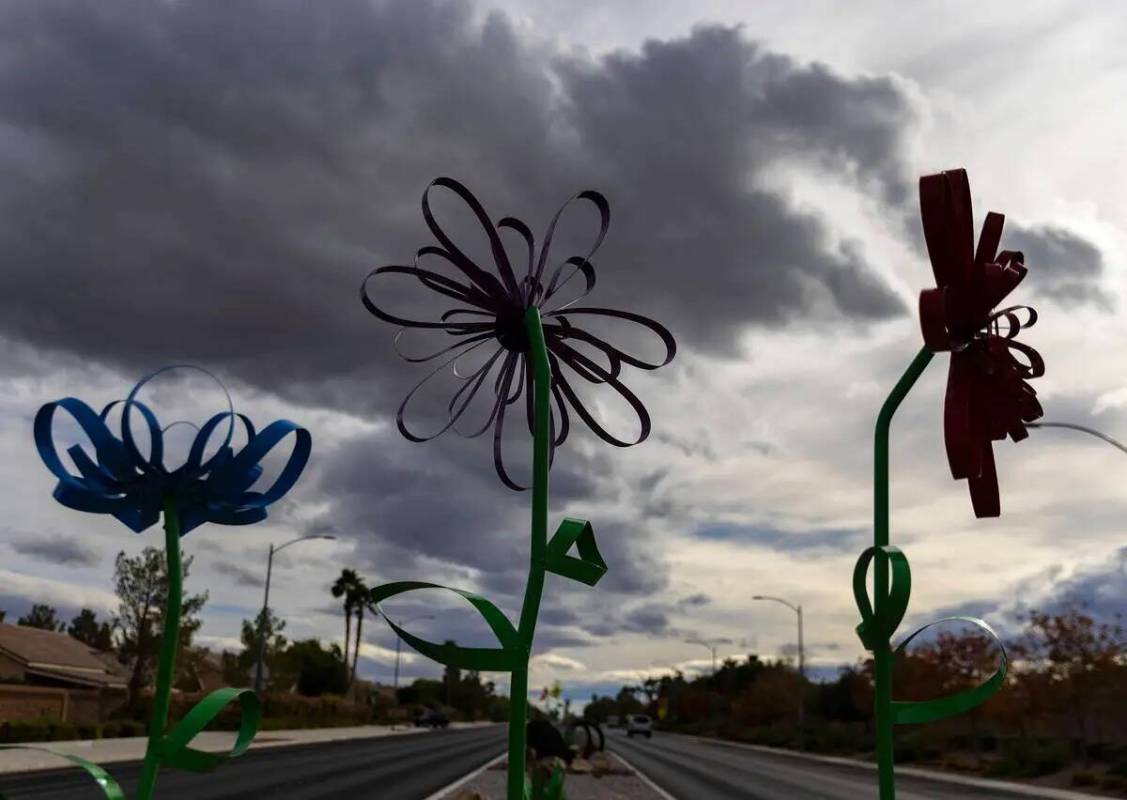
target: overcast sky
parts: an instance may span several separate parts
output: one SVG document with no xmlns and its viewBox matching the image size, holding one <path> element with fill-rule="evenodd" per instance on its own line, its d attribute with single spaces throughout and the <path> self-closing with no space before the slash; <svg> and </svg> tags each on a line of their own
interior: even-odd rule
<svg viewBox="0 0 1127 800">
<path fill-rule="evenodd" d="M 716 639 L 721 655 L 791 656 L 794 618 L 784 608 L 749 601 L 758 592 L 804 604 L 809 662 L 825 674 L 860 657 L 849 572 L 871 534 L 871 429 L 879 404 L 921 344 L 914 308 L 919 290 L 934 285 L 919 229 L 918 175 L 966 166 L 979 222 L 989 209 L 1007 214 L 1003 246 L 1024 251 L 1030 274 L 1011 299 L 1037 306 L 1042 320 L 1023 336 L 1048 362 L 1037 388 L 1049 419 L 1085 423 L 1127 440 L 1127 328 L 1121 316 L 1127 247 L 1127 115 L 1116 101 L 1127 83 L 1127 13 L 1119 3 L 572 2 L 104 3 L 30 0 L 0 5 L 0 506 L 0 605 L 12 618 L 35 602 L 112 611 L 112 557 L 162 543 L 157 527 L 136 536 L 112 519 L 69 511 L 51 500 L 52 479 L 34 452 L 30 423 L 39 404 L 70 394 L 96 405 L 123 396 L 142 373 L 161 364 L 193 361 L 221 375 L 240 409 L 261 424 L 287 416 L 313 431 L 315 452 L 303 480 L 265 523 L 250 528 L 200 527 L 183 541 L 195 561 L 187 588 L 211 592 L 200 640 L 228 647 L 259 604 L 268 544 L 312 532 L 333 532 L 337 542 L 299 543 L 276 559 L 272 600 L 293 636 L 343 637 L 342 616 L 327 587 L 345 564 L 373 583 L 420 578 L 480 590 L 515 615 L 526 569 L 527 498 L 499 486 L 486 439 L 407 443 L 394 429 L 394 410 L 424 372 L 395 356 L 394 329 L 364 312 L 356 291 L 370 268 L 409 261 L 430 240 L 418 204 L 428 180 L 446 174 L 472 187 L 494 219 L 515 214 L 540 234 L 557 206 L 578 190 L 595 187 L 609 198 L 612 218 L 591 303 L 626 308 L 664 321 L 680 344 L 672 366 L 625 376 L 652 412 L 653 436 L 626 451 L 577 432 L 556 459 L 552 515 L 590 518 L 611 571 L 597 588 L 548 580 L 531 686 L 560 679 L 575 698 L 675 666 L 702 669 L 708 654 L 686 638 Z M 947 356 L 938 357 L 902 408 L 893 429 L 893 538 L 910 556 L 915 582 L 907 626 L 950 610 L 973 611 L 1010 630 L 1017 612 L 1069 595 L 1108 615 L 1127 597 L 1123 454 L 1079 433 L 1039 430 L 1025 442 L 997 444 L 1004 516 L 976 521 L 964 485 L 949 478 L 940 422 Z M 431 638 L 487 645 L 480 623 L 444 597 L 419 595 L 389 605 L 397 615 L 435 614 L 413 629 Z M 390 681 L 395 638 L 382 622 L 367 621 L 362 674 Z M 174 416 L 202 417 L 217 409 L 215 392 L 195 383 L 157 397 Z M 607 396 L 590 395 L 601 417 L 629 433 L 630 422 Z M 440 668 L 405 653 L 405 676 L 435 676 Z"/>
</svg>

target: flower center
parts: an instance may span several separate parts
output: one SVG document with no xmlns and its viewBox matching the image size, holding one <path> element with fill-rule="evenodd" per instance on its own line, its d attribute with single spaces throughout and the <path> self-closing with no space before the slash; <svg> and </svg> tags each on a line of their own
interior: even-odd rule
<svg viewBox="0 0 1127 800">
<path fill-rule="evenodd" d="M 524 309 L 513 307 L 505 309 L 497 314 L 495 330 L 496 337 L 502 346 L 511 352 L 529 352 L 529 342 L 527 332 L 524 323 Z"/>
</svg>

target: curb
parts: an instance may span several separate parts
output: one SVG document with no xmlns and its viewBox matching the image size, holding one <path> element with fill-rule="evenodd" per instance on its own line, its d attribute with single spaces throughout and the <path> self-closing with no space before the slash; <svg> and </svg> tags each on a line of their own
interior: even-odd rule
<svg viewBox="0 0 1127 800">
<path fill-rule="evenodd" d="M 1004 791 L 1029 797 L 1050 800 L 1092 800 L 1101 796 L 1066 790 L 1037 786 L 1032 784 L 1018 783 L 965 776 L 917 767 L 898 767 L 895 771 L 899 774 L 940 782 L 988 790 Z M 750 750 L 767 754 L 846 767 L 876 770 L 876 763 L 848 758 L 801 753 L 796 751 L 691 735 L 665 732 L 665 736 L 674 736 L 733 748 Z"/>
<path fill-rule="evenodd" d="M 489 760 L 476 769 L 424 798 L 424 800 L 440 800 L 460 787 L 474 779 L 490 767 L 499 762 L 506 757 L 507 752 L 503 751 L 495 757 Z"/>
</svg>

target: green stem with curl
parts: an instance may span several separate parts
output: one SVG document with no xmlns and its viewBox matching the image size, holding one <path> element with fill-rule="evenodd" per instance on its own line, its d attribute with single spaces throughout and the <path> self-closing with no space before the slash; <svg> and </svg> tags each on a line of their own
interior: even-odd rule
<svg viewBox="0 0 1127 800">
<path fill-rule="evenodd" d="M 935 355 L 925 345 L 916 356 L 889 395 L 878 414 L 874 440 L 874 546 L 881 547 L 889 544 L 889 431 L 893 415 Z M 895 800 L 894 763 L 894 725 L 892 707 L 892 657 L 890 641 L 882 640 L 874 650 L 875 692 L 874 703 L 877 733 L 877 752 L 880 800 Z M 888 559 L 876 558 L 874 562 L 873 612 L 880 617 L 889 592 Z"/>
</svg>

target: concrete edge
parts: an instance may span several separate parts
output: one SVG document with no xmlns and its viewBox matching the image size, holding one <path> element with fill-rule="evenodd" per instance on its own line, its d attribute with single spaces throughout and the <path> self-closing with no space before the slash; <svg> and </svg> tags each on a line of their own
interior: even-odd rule
<svg viewBox="0 0 1127 800">
<path fill-rule="evenodd" d="M 436 792 L 427 796 L 424 800 L 441 800 L 454 791 L 472 780 L 489 768 L 506 757 L 507 751 L 503 751 L 496 756 L 490 759 L 481 766 L 451 783 L 443 787 Z"/>
<path fill-rule="evenodd" d="M 1048 800 L 1089 800 L 1103 796 L 1028 784 L 967 776 L 916 767 L 897 767 L 897 773 L 935 781 L 983 789 L 1005 791 Z M 876 771 L 876 763 L 841 757 L 819 755 L 706 737 L 665 732 L 666 734 L 734 748 L 746 749 L 769 754 L 834 765 Z"/>
<path fill-rule="evenodd" d="M 629 769 L 645 784 L 662 798 L 662 800 L 678 800 L 655 783 L 635 766 L 630 762 L 616 752 L 611 752 L 611 756 L 618 759 L 623 765 Z"/>
</svg>

